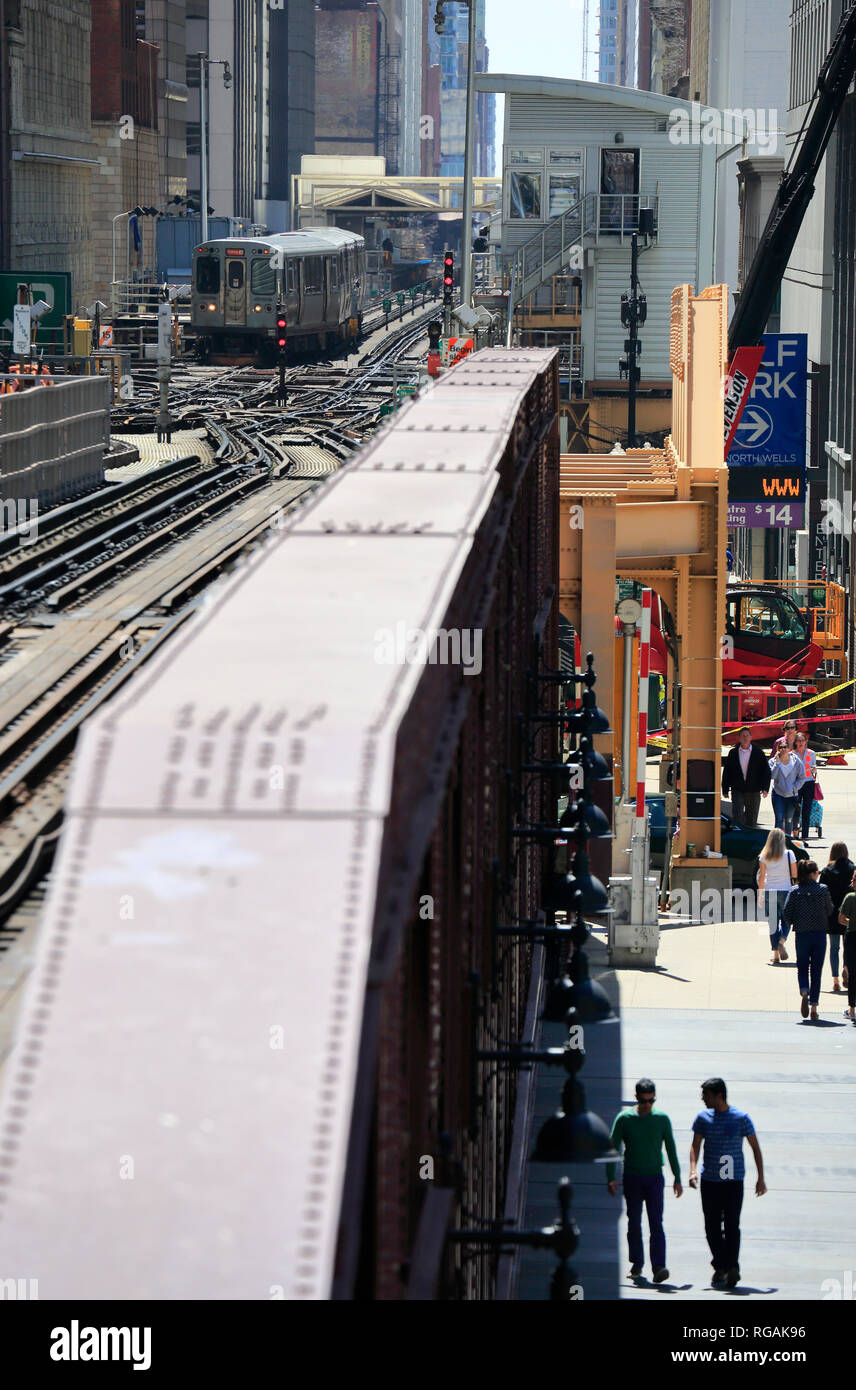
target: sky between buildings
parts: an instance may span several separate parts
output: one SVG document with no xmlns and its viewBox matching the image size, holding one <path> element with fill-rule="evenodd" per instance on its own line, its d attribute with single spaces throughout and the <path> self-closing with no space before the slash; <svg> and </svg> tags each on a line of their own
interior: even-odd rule
<svg viewBox="0 0 856 1390">
<path fill-rule="evenodd" d="M 583 76 L 583 0 L 505 0 L 486 0 L 486 36 L 489 52 L 489 67 L 492 72 L 579 78 Z M 497 97 L 497 156 L 496 174 L 501 173 L 503 117 L 503 97 Z M 589 59 L 589 80 L 596 80 L 596 61 L 593 55 Z M 592 19 L 591 29 L 594 33 L 597 0 L 591 0 Z"/>
</svg>

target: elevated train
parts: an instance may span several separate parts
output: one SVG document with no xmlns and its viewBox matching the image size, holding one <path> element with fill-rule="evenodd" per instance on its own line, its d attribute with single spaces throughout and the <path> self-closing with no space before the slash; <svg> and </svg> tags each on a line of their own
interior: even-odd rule
<svg viewBox="0 0 856 1390">
<path fill-rule="evenodd" d="M 197 247 L 193 252 L 191 322 L 196 335 L 196 354 L 199 361 L 230 363 L 251 358 L 267 366 L 276 359 L 276 305 L 284 306 L 287 324 L 288 356 L 326 350 L 355 341 L 360 334 L 367 287 L 365 239 L 354 233 L 330 226 L 263 237 L 242 237 L 210 240 Z"/>
</svg>

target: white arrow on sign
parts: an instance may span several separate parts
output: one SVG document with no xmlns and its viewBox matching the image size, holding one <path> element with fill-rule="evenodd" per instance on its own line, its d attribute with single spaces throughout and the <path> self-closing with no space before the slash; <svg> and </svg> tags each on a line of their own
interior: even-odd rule
<svg viewBox="0 0 856 1390">
<path fill-rule="evenodd" d="M 766 411 L 754 406 L 748 406 L 745 410 L 738 427 L 737 432 L 742 447 L 751 447 L 766 440 L 773 432 L 773 421 Z"/>
</svg>

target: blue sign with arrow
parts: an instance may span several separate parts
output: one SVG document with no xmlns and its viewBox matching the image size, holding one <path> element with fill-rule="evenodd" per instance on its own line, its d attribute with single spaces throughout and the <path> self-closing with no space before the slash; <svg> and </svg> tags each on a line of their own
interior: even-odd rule
<svg viewBox="0 0 856 1390">
<path fill-rule="evenodd" d="M 803 468 L 806 460 L 807 340 L 807 334 L 779 334 L 764 334 L 765 353 L 727 458 L 728 467 L 786 465 Z"/>
</svg>

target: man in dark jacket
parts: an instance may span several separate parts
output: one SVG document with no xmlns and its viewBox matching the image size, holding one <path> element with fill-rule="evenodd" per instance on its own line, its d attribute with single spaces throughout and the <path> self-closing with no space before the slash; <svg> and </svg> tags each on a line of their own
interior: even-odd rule
<svg viewBox="0 0 856 1390">
<path fill-rule="evenodd" d="M 763 752 L 752 744 L 751 730 L 744 726 L 738 732 L 738 744 L 728 752 L 722 775 L 722 795 L 727 798 L 730 792 L 734 819 L 741 825 L 752 826 L 757 824 L 761 798 L 767 796 L 771 778 L 769 763 Z"/>
</svg>

